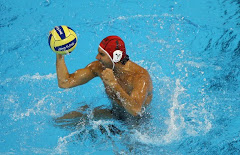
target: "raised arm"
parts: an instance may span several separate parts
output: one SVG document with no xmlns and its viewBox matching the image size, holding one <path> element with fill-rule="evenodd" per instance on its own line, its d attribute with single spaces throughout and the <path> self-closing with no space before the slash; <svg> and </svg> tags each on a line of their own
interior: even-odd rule
<svg viewBox="0 0 240 155">
<path fill-rule="evenodd" d="M 93 62 L 86 67 L 82 69 L 80 69 L 71 74 L 69 74 L 69 73 L 64 60 L 64 56 L 62 55 L 57 54 L 56 63 L 56 67 L 58 82 L 58 86 L 61 88 L 69 88 L 84 84 L 95 77 L 98 76 L 97 71 L 97 62 Z"/>
</svg>

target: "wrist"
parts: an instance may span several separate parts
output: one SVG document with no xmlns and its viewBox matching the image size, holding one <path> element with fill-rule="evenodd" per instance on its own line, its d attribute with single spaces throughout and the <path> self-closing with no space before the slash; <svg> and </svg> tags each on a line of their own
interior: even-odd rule
<svg viewBox="0 0 240 155">
<path fill-rule="evenodd" d="M 64 56 L 60 54 L 56 54 L 57 58 L 60 59 L 64 58 Z"/>
</svg>

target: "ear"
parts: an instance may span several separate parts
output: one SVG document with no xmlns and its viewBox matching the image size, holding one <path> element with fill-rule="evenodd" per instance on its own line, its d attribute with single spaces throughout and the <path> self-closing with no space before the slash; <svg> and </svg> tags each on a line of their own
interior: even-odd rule
<svg viewBox="0 0 240 155">
<path fill-rule="evenodd" d="M 122 57 L 122 54 L 123 52 L 119 50 L 117 50 L 113 52 L 113 62 L 115 62 L 116 63 L 120 61 Z"/>
</svg>

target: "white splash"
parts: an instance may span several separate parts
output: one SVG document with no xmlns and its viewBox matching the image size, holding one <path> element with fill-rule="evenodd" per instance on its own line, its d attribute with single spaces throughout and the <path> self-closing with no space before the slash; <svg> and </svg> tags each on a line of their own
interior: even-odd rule
<svg viewBox="0 0 240 155">
<path fill-rule="evenodd" d="M 142 143 L 149 145 L 153 145 L 158 146 L 164 145 L 165 142 L 164 141 L 161 136 L 161 135 L 156 136 L 152 136 L 147 133 L 142 133 L 136 130 L 135 129 L 133 136 L 132 134 L 133 138 L 134 138 L 141 142 Z"/>
<path fill-rule="evenodd" d="M 126 20 L 140 18 L 145 18 L 154 17 L 158 17 L 158 15 L 154 14 L 156 15 L 140 15 L 126 16 L 120 16 L 112 20 L 112 21 L 119 20 Z"/>
<path fill-rule="evenodd" d="M 33 74 L 35 75 L 29 75 L 29 74 L 21 76 L 22 77 L 10 78 L 6 78 L 5 80 L 1 81 L 0 82 L 1 85 L 5 85 L 11 82 L 12 81 L 20 80 L 21 81 L 25 81 L 40 80 L 51 80 L 56 79 L 57 75 L 56 73 L 50 73 L 47 75 L 41 75 L 38 73 Z"/>
<path fill-rule="evenodd" d="M 68 143 L 69 142 L 73 139 L 74 136 L 78 134 L 83 130 L 85 129 L 83 128 L 84 129 L 73 132 L 66 136 L 62 137 L 61 136 L 58 140 L 58 144 L 56 148 L 54 149 L 53 154 L 64 154 L 62 153 L 66 154 L 65 153 L 69 154 L 68 153 L 66 146 Z"/>
<path fill-rule="evenodd" d="M 54 97 L 49 95 L 46 95 L 46 96 L 39 100 L 36 98 L 34 99 L 38 102 L 32 107 L 27 109 L 24 110 L 26 111 L 19 113 L 16 109 L 15 111 L 13 115 L 12 114 L 12 118 L 15 122 L 16 121 L 20 119 L 25 119 L 23 118 L 28 117 L 34 115 L 42 114 L 47 113 L 48 115 L 55 116 L 57 115 L 53 109 L 53 107 L 56 105 L 51 103 L 58 100 Z M 49 108 L 49 104 L 50 106 L 52 108 Z M 46 105 L 47 103 L 47 107 Z"/>
<path fill-rule="evenodd" d="M 120 16 L 116 18 L 113 18 L 113 19 L 109 21 L 105 21 L 101 23 L 101 24 L 118 21 L 125 20 L 137 19 L 144 18 L 158 18 L 160 19 L 158 20 L 162 20 L 160 18 L 162 17 L 174 17 L 174 15 L 168 14 L 169 13 L 165 13 L 161 15 L 154 14 L 152 15 L 143 15 L 139 14 L 130 16 Z M 180 15 L 175 16 L 178 17 Z"/>
<path fill-rule="evenodd" d="M 207 67 L 215 68 L 215 70 L 221 70 L 223 69 L 219 66 L 211 65 L 209 65 L 203 62 L 198 62 L 190 61 L 186 61 L 182 63 L 176 63 L 176 66 L 179 68 L 183 68 L 184 64 L 190 65 L 190 66 L 198 68 L 209 68 Z"/>
<path fill-rule="evenodd" d="M 92 121 L 90 122 L 93 127 L 93 129 L 97 129 L 99 126 L 100 125 L 106 126 L 107 125 L 115 123 L 113 121 L 103 120 L 99 120 L 97 121 Z"/>
<path fill-rule="evenodd" d="M 166 143 L 168 143 L 172 141 L 172 140 L 176 140 L 180 138 L 181 134 L 181 132 L 180 134 L 181 129 L 185 127 L 184 117 L 181 115 L 181 111 L 184 107 L 184 103 L 183 105 L 179 105 L 178 100 L 178 96 L 186 90 L 181 86 L 180 81 L 178 78 L 176 81 L 176 88 L 174 89 L 174 93 L 172 97 L 172 106 L 169 110 L 170 120 L 167 120 L 166 122 L 168 125 L 168 132 L 163 138 Z M 176 110 L 180 111 L 176 116 L 175 112 Z"/>
<path fill-rule="evenodd" d="M 38 73 L 34 74 L 36 75 L 31 75 L 33 76 L 26 74 L 28 75 L 24 75 L 20 77 L 20 81 L 33 80 L 49 80 L 57 78 L 56 77 L 56 73 L 51 74 L 53 73 L 51 73 L 47 75 L 41 75 Z"/>
<path fill-rule="evenodd" d="M 168 127 L 167 129 L 167 133 L 164 135 L 153 133 L 155 135 L 153 136 L 151 131 L 150 135 L 149 133 L 142 133 L 136 130 L 133 131 L 133 137 L 142 143 L 147 144 L 158 146 L 166 145 L 167 144 L 173 142 L 171 141 L 179 140 L 182 136 L 182 130 L 186 128 L 186 126 L 184 118 L 181 113 L 184 108 L 185 104 L 180 105 L 178 99 L 179 95 L 183 93 L 185 90 L 186 89 L 182 87 L 180 81 L 180 79 L 176 79 L 175 84 L 176 86 L 173 92 L 174 92 L 171 99 L 172 103 L 172 107 L 169 110 L 169 115 L 170 115 L 169 119 L 165 121 Z"/>
</svg>

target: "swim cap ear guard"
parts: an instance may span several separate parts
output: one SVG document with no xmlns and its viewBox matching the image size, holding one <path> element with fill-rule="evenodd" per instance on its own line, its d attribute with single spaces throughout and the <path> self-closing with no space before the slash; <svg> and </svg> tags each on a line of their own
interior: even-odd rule
<svg viewBox="0 0 240 155">
<path fill-rule="evenodd" d="M 113 52 L 113 57 L 112 61 L 115 63 L 116 63 L 120 61 L 122 57 L 122 53 L 124 53 L 120 50 L 117 50 Z"/>
<path fill-rule="evenodd" d="M 114 69 L 115 63 L 117 63 L 123 60 L 126 56 L 126 52 L 125 45 L 123 41 L 120 37 L 116 36 L 109 36 L 105 38 L 101 41 L 101 42 L 99 46 L 108 56 L 112 62 L 113 64 L 113 68 L 111 69 Z"/>
</svg>

